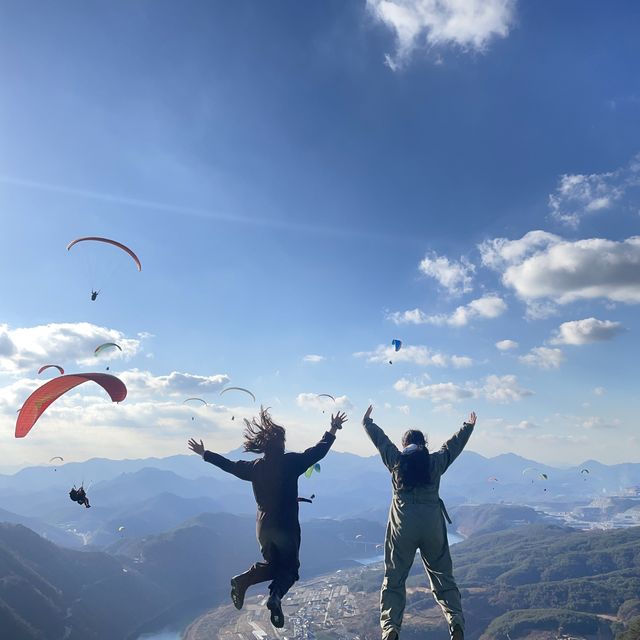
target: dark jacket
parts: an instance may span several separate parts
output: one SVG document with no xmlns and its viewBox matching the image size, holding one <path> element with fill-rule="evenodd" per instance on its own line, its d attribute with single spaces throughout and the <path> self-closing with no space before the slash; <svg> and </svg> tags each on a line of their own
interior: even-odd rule
<svg viewBox="0 0 640 640">
<path fill-rule="evenodd" d="M 210 451 L 204 451 L 204 460 L 237 477 L 251 482 L 258 509 L 258 517 L 265 516 L 272 520 L 283 521 L 298 520 L 298 477 L 327 454 L 335 439 L 334 435 L 326 432 L 317 444 L 301 453 L 291 452 L 265 456 L 252 461 L 231 461 L 223 456 Z"/>
</svg>

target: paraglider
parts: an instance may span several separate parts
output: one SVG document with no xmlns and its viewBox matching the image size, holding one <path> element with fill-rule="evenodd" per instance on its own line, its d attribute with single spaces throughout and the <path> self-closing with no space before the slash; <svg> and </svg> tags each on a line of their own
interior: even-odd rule
<svg viewBox="0 0 640 640">
<path fill-rule="evenodd" d="M 583 468 L 580 473 L 583 474 L 585 473 L 588 474 L 590 473 L 588 469 L 587 468 Z"/>
<path fill-rule="evenodd" d="M 191 401 L 196 401 L 201 403 L 206 406 L 208 404 L 207 403 L 204 399 L 196 397 L 191 397 L 184 400 L 183 403 L 184 404 Z"/>
<path fill-rule="evenodd" d="M 126 398 L 127 390 L 123 382 L 116 377 L 109 374 L 99 373 L 88 373 L 84 374 L 69 374 L 52 379 L 34 391 L 27 399 L 19 411 L 16 423 L 15 438 L 25 437 L 46 409 L 61 396 L 77 386 L 89 381 L 97 382 L 108 394 L 113 402 L 121 402 Z"/>
<path fill-rule="evenodd" d="M 253 393 L 249 390 L 245 388 L 237 387 L 227 387 L 221 391 L 219 395 L 222 395 L 227 392 L 233 390 L 235 390 L 243 392 L 249 395 L 253 399 L 254 403 L 256 399 Z"/>
<path fill-rule="evenodd" d="M 82 484 L 79 489 L 75 489 L 75 484 L 69 492 L 70 499 L 78 504 L 83 505 L 87 508 L 90 508 L 88 497 L 85 490 Z"/>
<path fill-rule="evenodd" d="M 315 494 L 311 494 L 310 498 L 300 497 L 298 497 L 297 500 L 299 502 L 312 503 L 314 498 L 315 498 Z"/>
<path fill-rule="evenodd" d="M 53 364 L 47 364 L 39 368 L 38 373 L 39 374 L 40 374 L 44 371 L 49 368 L 57 368 L 60 373 L 60 375 L 64 375 L 64 370 L 61 366 Z"/>
<path fill-rule="evenodd" d="M 329 394 L 324 393 L 322 394 L 318 394 L 317 396 L 318 398 L 323 397 L 325 397 L 329 398 L 335 402 L 335 397 Z"/>
<path fill-rule="evenodd" d="M 364 535 L 362 534 L 358 534 L 355 536 L 355 540 L 363 539 L 364 537 Z"/>
<path fill-rule="evenodd" d="M 321 467 L 320 463 L 315 463 L 315 464 L 309 467 L 305 472 L 305 476 L 306 478 L 310 478 L 314 470 L 318 473 L 322 472 L 321 471 Z"/>
<path fill-rule="evenodd" d="M 392 339 L 391 344 L 394 348 L 396 353 L 399 351 L 402 345 L 402 341 L 398 339 Z M 389 360 L 389 364 L 392 364 L 392 360 Z"/>
<path fill-rule="evenodd" d="M 62 462 L 65 460 L 60 456 L 55 456 L 51 458 L 50 457 L 49 463 L 53 462 L 55 460 L 60 460 Z"/>
<path fill-rule="evenodd" d="M 94 350 L 94 355 L 97 356 L 104 351 L 108 349 L 116 348 L 122 352 L 122 348 L 117 344 L 112 342 L 108 342 L 100 345 Z"/>
<path fill-rule="evenodd" d="M 126 252 L 134 261 L 138 270 L 141 271 L 141 262 L 135 253 L 127 246 L 121 243 L 111 239 L 100 237 L 80 237 L 70 242 L 67 246 L 67 250 L 69 250 L 75 245 L 81 242 L 92 241 L 106 243 L 114 246 Z M 96 293 L 96 297 L 98 292 L 92 291 L 92 300 L 94 300 L 93 294 Z"/>
<path fill-rule="evenodd" d="M 487 482 L 493 482 L 497 483 L 498 482 L 498 478 L 494 476 L 491 476 L 487 478 Z M 492 487 L 492 490 L 495 490 L 495 487 Z"/>
<path fill-rule="evenodd" d="M 100 292 L 100 290 L 92 290 L 91 293 L 91 301 L 95 301 Z"/>
</svg>

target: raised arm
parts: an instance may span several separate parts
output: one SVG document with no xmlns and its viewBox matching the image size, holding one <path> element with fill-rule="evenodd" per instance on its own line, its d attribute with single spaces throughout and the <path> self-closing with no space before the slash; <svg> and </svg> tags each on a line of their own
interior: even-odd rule
<svg viewBox="0 0 640 640">
<path fill-rule="evenodd" d="M 202 456 L 205 461 L 215 465 L 222 470 L 235 476 L 243 480 L 251 481 L 253 476 L 253 463 L 246 461 L 232 461 L 219 454 L 206 450 L 202 441 L 198 442 L 191 438 L 188 442 L 189 448 L 195 453 Z"/>
<path fill-rule="evenodd" d="M 463 423 L 462 428 L 447 441 L 438 452 L 432 454 L 434 460 L 436 464 L 436 470 L 439 475 L 443 474 L 453 462 L 460 454 L 466 445 L 473 431 L 476 421 L 476 416 L 475 412 L 471 412 L 468 421 Z"/>
<path fill-rule="evenodd" d="M 362 423 L 367 434 L 379 452 L 383 462 L 388 469 L 392 471 L 398 461 L 400 454 L 399 450 L 391 441 L 380 427 L 374 423 L 370 416 L 373 408 L 371 404 L 364 415 Z"/>
<path fill-rule="evenodd" d="M 348 420 L 345 413 L 338 412 L 335 417 L 331 415 L 331 426 L 329 431 L 325 433 L 320 441 L 315 445 L 298 454 L 296 462 L 300 474 L 326 456 L 335 439 L 336 431 L 342 428 L 342 424 Z"/>
</svg>

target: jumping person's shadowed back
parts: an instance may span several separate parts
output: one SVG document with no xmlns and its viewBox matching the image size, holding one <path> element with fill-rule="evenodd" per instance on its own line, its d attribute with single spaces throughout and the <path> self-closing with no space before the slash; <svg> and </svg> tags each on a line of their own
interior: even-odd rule
<svg viewBox="0 0 640 640">
<path fill-rule="evenodd" d="M 264 562 L 257 562 L 245 572 L 231 579 L 231 598 L 237 610 L 242 608 L 246 591 L 251 585 L 270 580 L 267 606 L 271 613 L 271 622 L 276 627 L 282 627 L 285 623 L 280 601 L 298 578 L 300 538 L 301 534 L 298 516 L 298 477 L 326 455 L 335 440 L 335 433 L 347 419 L 346 414 L 338 412 L 335 417 L 331 415 L 331 427 L 317 444 L 301 453 L 285 452 L 286 433 L 284 428 L 273 421 L 267 410 L 261 407 L 259 416 L 249 421 L 245 419 L 244 450 L 264 455 L 253 461 L 232 461 L 216 453 L 206 450 L 202 441 L 189 440 L 188 445 L 191 450 L 202 456 L 204 460 L 237 477 L 251 482 L 257 506 L 256 532 Z"/>
</svg>

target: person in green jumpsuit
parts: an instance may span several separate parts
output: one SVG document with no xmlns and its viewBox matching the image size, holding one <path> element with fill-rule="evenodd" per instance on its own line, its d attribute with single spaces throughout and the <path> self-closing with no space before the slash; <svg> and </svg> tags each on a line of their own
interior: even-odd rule
<svg viewBox="0 0 640 640">
<path fill-rule="evenodd" d="M 416 430 L 407 431 L 402 438 L 403 451 L 399 450 L 371 418 L 373 407 L 369 406 L 363 418 L 363 425 L 369 437 L 378 450 L 385 465 L 392 474 L 393 494 L 385 537 L 385 570 L 380 599 L 380 619 L 383 640 L 398 640 L 400 633 L 406 600 L 406 580 L 418 549 L 430 583 L 433 595 L 446 617 L 452 640 L 463 640 L 465 623 L 462 610 L 460 593 L 454 579 L 445 521 L 449 519 L 439 494 L 440 478 L 465 447 L 474 429 L 476 415 L 473 411 L 460 430 L 445 443 L 439 451 L 430 453 L 423 433 Z"/>
</svg>

